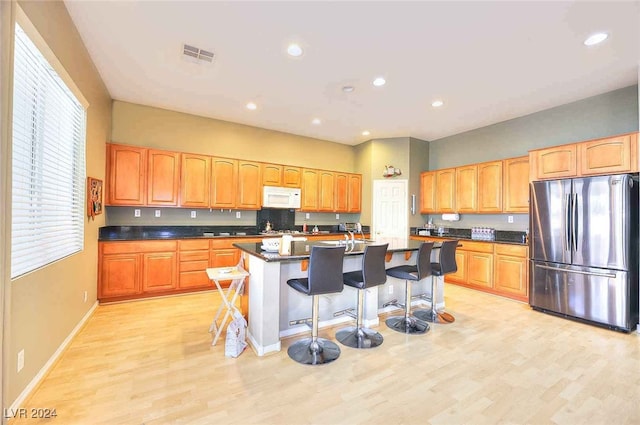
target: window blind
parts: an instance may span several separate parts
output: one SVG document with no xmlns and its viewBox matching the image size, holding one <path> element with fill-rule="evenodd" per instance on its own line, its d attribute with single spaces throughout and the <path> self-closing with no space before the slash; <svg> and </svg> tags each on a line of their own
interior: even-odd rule
<svg viewBox="0 0 640 425">
<path fill-rule="evenodd" d="M 12 227 L 11 276 L 14 278 L 82 250 L 84 241 L 85 167 L 85 142 L 86 114 L 83 106 L 65 84 L 20 26 L 16 24 L 15 41 L 13 111 L 12 192 Z"/>
</svg>

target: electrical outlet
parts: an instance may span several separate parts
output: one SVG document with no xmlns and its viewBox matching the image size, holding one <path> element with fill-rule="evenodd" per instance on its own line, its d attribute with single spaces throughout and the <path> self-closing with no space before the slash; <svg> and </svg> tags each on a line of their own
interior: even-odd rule
<svg viewBox="0 0 640 425">
<path fill-rule="evenodd" d="M 305 216 L 306 219 L 310 219 L 310 213 L 306 213 Z"/>
<path fill-rule="evenodd" d="M 236 213 L 236 218 L 239 218 L 237 219 L 241 218 L 241 213 L 242 212 L 238 211 Z"/>
<path fill-rule="evenodd" d="M 155 217 L 161 217 L 161 210 L 155 210 Z"/>
<path fill-rule="evenodd" d="M 83 300 L 86 304 L 88 298 L 88 294 L 87 291 L 84 291 Z"/>
<path fill-rule="evenodd" d="M 393 285 L 388 285 L 388 294 L 392 294 L 394 293 L 393 289 Z"/>
<path fill-rule="evenodd" d="M 340 214 L 337 213 L 336 216 L 337 221 L 340 217 Z"/>
<path fill-rule="evenodd" d="M 17 357 L 17 372 L 19 372 L 23 369 L 24 365 L 24 359 L 25 352 L 24 354 L 24 349 L 23 349 L 19 351 Z"/>
<path fill-rule="evenodd" d="M 135 209 L 134 212 L 134 217 L 140 217 L 141 215 L 141 210 L 139 209 Z"/>
<path fill-rule="evenodd" d="M 196 218 L 197 214 L 196 211 L 191 211 L 191 218 Z"/>
<path fill-rule="evenodd" d="M 510 215 L 506 218 L 508 219 L 508 223 L 513 223 L 514 220 L 512 215 Z"/>
</svg>

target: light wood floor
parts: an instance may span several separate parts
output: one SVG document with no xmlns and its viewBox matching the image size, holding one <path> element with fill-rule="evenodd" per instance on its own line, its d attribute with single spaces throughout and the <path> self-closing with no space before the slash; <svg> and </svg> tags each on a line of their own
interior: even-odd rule
<svg viewBox="0 0 640 425">
<path fill-rule="evenodd" d="M 49 423 L 68 424 L 350 424 L 640 424 L 640 335 L 619 333 L 535 312 L 524 304 L 447 284 L 446 299 L 448 310 L 458 319 L 452 325 L 435 325 L 426 335 L 408 336 L 388 330 L 382 321 L 379 330 L 385 337 L 383 346 L 369 350 L 356 350 L 344 346 L 337 362 L 317 367 L 299 365 L 288 358 L 285 350 L 291 340 L 286 340 L 282 352 L 259 358 L 249 349 L 236 359 L 224 357 L 224 338 L 213 348 L 208 330 L 217 300 L 214 293 L 192 295 L 99 307 L 92 317 L 24 407 L 57 408 L 57 418 Z M 320 335 L 332 338 L 336 329 L 325 329 Z M 39 423 L 35 420 L 13 420 L 10 424 Z"/>
</svg>

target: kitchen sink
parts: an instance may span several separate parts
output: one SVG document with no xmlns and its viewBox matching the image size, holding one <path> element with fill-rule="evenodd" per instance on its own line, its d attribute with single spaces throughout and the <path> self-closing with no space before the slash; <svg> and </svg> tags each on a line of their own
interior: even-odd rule
<svg viewBox="0 0 640 425">
<path fill-rule="evenodd" d="M 352 241 L 350 239 L 349 241 L 343 240 L 336 240 L 320 241 L 324 244 L 334 245 L 338 246 L 355 243 L 356 244 L 365 244 L 374 241 L 368 240 L 358 240 L 360 239 Z"/>
</svg>

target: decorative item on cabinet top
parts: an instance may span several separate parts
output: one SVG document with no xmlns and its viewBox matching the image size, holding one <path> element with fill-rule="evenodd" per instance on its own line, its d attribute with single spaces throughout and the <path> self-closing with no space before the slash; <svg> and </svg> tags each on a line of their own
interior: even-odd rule
<svg viewBox="0 0 640 425">
<path fill-rule="evenodd" d="M 391 177 L 400 176 L 402 173 L 400 169 L 396 168 L 392 165 L 385 165 L 383 173 L 383 177 Z"/>
</svg>

